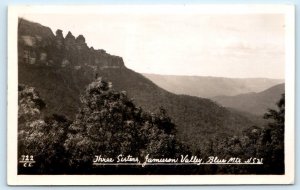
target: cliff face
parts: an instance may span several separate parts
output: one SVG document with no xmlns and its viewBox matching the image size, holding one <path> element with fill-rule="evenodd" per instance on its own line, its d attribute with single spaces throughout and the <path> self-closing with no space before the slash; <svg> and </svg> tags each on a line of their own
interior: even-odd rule
<svg viewBox="0 0 300 190">
<path fill-rule="evenodd" d="M 126 68 L 121 57 L 111 55 L 102 50 L 96 50 L 92 47 L 88 47 L 82 34 L 75 38 L 70 31 L 64 38 L 63 31 L 58 29 L 54 35 L 50 28 L 37 23 L 34 23 L 23 19 L 19 19 L 18 28 L 18 68 L 19 83 L 29 85 L 35 87 L 46 102 L 45 114 L 60 113 L 72 118 L 80 105 L 80 93 L 84 90 L 86 86 L 102 73 L 110 72 L 120 72 Z"/>
<path fill-rule="evenodd" d="M 18 38 L 18 47 L 19 63 L 26 64 L 33 64 L 43 65 L 51 67 L 65 67 L 72 68 L 77 70 L 86 67 L 93 69 L 95 71 L 99 69 L 115 68 L 116 69 L 124 68 L 124 63 L 121 57 L 111 55 L 102 50 L 94 50 L 94 48 L 90 47 L 86 44 L 84 36 L 80 35 L 76 38 L 69 31 L 64 39 L 62 30 L 57 30 L 55 36 L 52 32 L 50 28 L 37 24 L 33 24 L 30 22 L 23 19 L 19 19 Z"/>
</svg>

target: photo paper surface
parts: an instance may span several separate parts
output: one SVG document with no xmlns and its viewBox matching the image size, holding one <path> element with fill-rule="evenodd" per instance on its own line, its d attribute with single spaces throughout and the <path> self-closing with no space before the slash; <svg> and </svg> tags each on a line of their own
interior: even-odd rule
<svg viewBox="0 0 300 190">
<path fill-rule="evenodd" d="M 105 5 L 93 6 L 9 6 L 8 20 L 8 183 L 12 185 L 157 185 L 208 184 L 291 184 L 294 179 L 294 30 L 294 7 L 286 5 Z"/>
</svg>

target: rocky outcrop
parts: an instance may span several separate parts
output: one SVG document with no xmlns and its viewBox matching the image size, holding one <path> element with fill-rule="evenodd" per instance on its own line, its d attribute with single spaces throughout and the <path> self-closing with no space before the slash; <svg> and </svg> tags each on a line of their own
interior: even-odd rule
<svg viewBox="0 0 300 190">
<path fill-rule="evenodd" d="M 86 68 L 91 70 L 91 68 L 95 71 L 109 68 L 118 69 L 125 68 L 123 60 L 121 57 L 108 54 L 105 50 L 95 50 L 93 47 L 89 48 L 83 35 L 76 37 L 69 31 L 65 38 L 63 35 L 63 31 L 59 29 L 53 34 L 50 28 L 23 19 L 19 19 L 18 37 L 18 46 L 19 64 L 32 64 L 49 66 L 54 67 L 58 67 L 82 69 Z"/>
<path fill-rule="evenodd" d="M 75 38 L 70 31 L 69 31 L 65 38 L 65 48 L 68 50 L 72 49 L 75 45 L 76 41 L 75 43 Z"/>
<path fill-rule="evenodd" d="M 56 31 L 56 39 L 55 37 L 56 41 L 56 47 L 59 49 L 63 49 L 64 47 L 64 42 L 63 31 L 59 29 Z"/>
</svg>

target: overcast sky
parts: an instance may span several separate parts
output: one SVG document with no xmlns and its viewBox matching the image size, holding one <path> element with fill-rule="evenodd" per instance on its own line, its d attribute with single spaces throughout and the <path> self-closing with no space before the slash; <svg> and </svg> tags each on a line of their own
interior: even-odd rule
<svg viewBox="0 0 300 190">
<path fill-rule="evenodd" d="M 187 75 L 212 76 L 238 78 L 254 78 L 258 77 L 275 78 L 284 78 L 284 61 L 285 57 L 284 48 L 284 15 L 275 14 L 219 15 L 213 14 L 209 15 L 197 14 L 183 14 L 177 15 L 173 13 L 167 14 L 130 14 L 77 15 L 63 14 L 48 15 L 50 14 L 20 15 L 20 16 L 29 20 L 34 21 L 51 28 L 55 34 L 56 29 L 62 29 L 65 36 L 69 30 L 76 36 L 82 34 L 85 36 L 88 46 L 92 46 L 96 49 L 104 49 L 109 53 L 123 57 L 126 66 L 138 72 L 145 73 L 167 74 L 174 75 Z"/>
</svg>

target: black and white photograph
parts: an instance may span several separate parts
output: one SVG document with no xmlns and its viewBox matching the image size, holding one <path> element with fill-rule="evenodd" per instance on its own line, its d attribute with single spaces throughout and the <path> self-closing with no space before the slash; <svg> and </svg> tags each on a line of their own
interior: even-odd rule
<svg viewBox="0 0 300 190">
<path fill-rule="evenodd" d="M 8 177 L 12 184 L 65 184 L 69 185 L 106 184 L 142 184 L 141 177 L 149 178 L 148 184 L 180 184 L 293 183 L 294 157 L 294 38 L 293 7 L 285 5 L 253 6 L 222 5 L 164 6 L 112 6 L 16 6 L 9 9 L 9 34 L 8 107 Z M 46 179 L 38 182 L 29 180 L 40 176 Z M 241 181 L 232 181 L 236 176 Z M 222 180 L 214 182 L 219 176 Z"/>
</svg>

